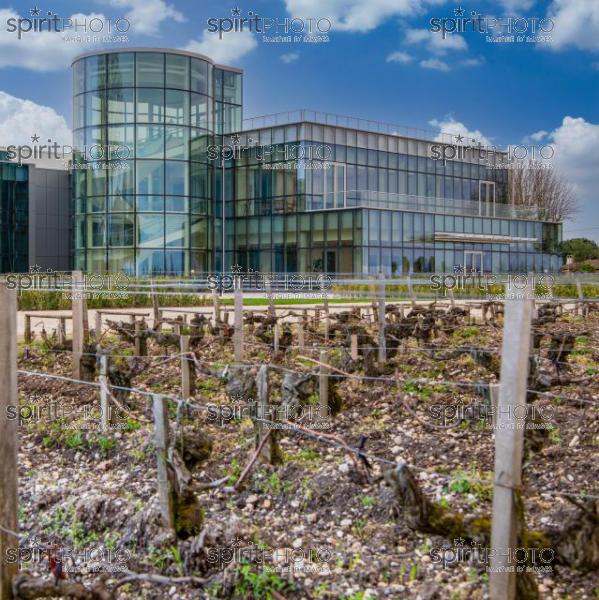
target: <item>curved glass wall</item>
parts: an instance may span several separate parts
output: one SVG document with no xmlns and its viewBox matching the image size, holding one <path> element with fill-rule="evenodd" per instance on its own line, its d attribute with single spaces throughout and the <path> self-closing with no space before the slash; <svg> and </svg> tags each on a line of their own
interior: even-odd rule
<svg viewBox="0 0 599 600">
<path fill-rule="evenodd" d="M 214 67 L 208 60 L 185 53 L 150 51 L 96 53 L 73 62 L 74 114 L 74 158 L 73 173 L 75 268 L 90 271 L 121 271 L 141 275 L 156 273 L 175 274 L 208 271 L 212 264 L 213 211 L 212 206 L 213 166 L 207 159 L 206 150 L 216 132 L 224 130 L 222 123 L 215 124 L 215 83 L 221 86 L 224 72 L 233 98 L 241 105 L 241 74 Z"/>
</svg>

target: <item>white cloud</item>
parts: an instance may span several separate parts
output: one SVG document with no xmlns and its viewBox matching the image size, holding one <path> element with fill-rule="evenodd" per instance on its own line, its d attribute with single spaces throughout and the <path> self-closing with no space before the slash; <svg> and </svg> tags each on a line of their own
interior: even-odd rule
<svg viewBox="0 0 599 600">
<path fill-rule="evenodd" d="M 29 100 L 16 97 L 0 91 L 0 139 L 3 145 L 32 145 L 31 136 L 37 134 L 40 138 L 39 144 L 43 144 L 49 139 L 61 145 L 72 145 L 72 135 L 63 116 L 59 115 L 54 109 L 46 106 L 39 105 Z"/>
<path fill-rule="evenodd" d="M 175 9 L 173 5 L 167 3 L 163 0 L 109 0 L 110 5 L 130 10 L 123 16 L 130 22 L 130 34 L 143 34 L 154 35 L 158 33 L 161 23 L 166 20 L 172 20 L 176 22 L 181 23 L 186 20 L 183 14 Z"/>
<path fill-rule="evenodd" d="M 186 50 L 203 54 L 211 58 L 217 63 L 226 64 L 234 62 L 239 60 L 257 46 L 256 36 L 248 30 L 237 32 L 233 31 L 226 33 L 222 33 L 222 40 L 217 33 L 211 33 L 204 29 L 200 40 L 191 40 L 184 48 Z"/>
<path fill-rule="evenodd" d="M 286 0 L 286 5 L 289 15 L 300 18 L 328 18 L 333 24 L 331 31 L 338 30 L 366 32 L 372 30 L 389 18 L 396 17 L 410 17 L 425 13 L 429 6 L 443 4 L 445 0 Z"/>
<path fill-rule="evenodd" d="M 299 53 L 295 52 L 289 52 L 291 53 L 286 53 L 281 55 L 280 58 L 283 63 L 288 64 L 295 62 L 299 57 Z"/>
<path fill-rule="evenodd" d="M 64 35 L 76 35 L 72 33 L 52 32 L 43 31 L 23 33 L 20 40 L 17 32 L 9 32 L 5 25 L 8 19 L 30 18 L 27 16 L 20 16 L 11 9 L 0 9 L 0 22 L 3 26 L 0 30 L 0 68 L 7 67 L 15 67 L 28 69 L 41 72 L 61 70 L 69 67 L 74 57 L 98 45 L 97 44 L 79 43 L 70 43 L 62 39 Z M 104 15 L 94 13 L 86 15 L 79 13 L 70 17 L 73 21 L 77 19 L 81 24 L 86 19 L 105 19 Z"/>
<path fill-rule="evenodd" d="M 413 59 L 411 55 L 405 52 L 401 51 L 397 51 L 388 55 L 385 62 L 394 62 L 402 64 L 406 64 L 410 63 Z"/>
<path fill-rule="evenodd" d="M 540 130 L 536 132 L 531 134 L 525 138 L 524 143 L 528 143 L 530 141 L 529 140 L 534 143 L 538 143 L 544 139 L 549 135 L 547 131 L 543 130 Z"/>
<path fill-rule="evenodd" d="M 423 68 L 441 71 L 446 72 L 450 70 L 450 67 L 444 62 L 438 59 L 434 58 L 424 60 L 420 61 L 419 65 Z"/>
<path fill-rule="evenodd" d="M 460 60 L 460 65 L 464 66 L 465 67 L 474 67 L 482 65 L 485 62 L 483 58 L 468 58 L 470 59 L 465 59 L 461 61 Z"/>
<path fill-rule="evenodd" d="M 504 8 L 505 13 L 509 15 L 519 15 L 528 10 L 535 4 L 535 0 L 498 0 L 500 5 Z"/>
<path fill-rule="evenodd" d="M 572 46 L 580 49 L 595 51 L 599 50 L 599 3 L 595 0 L 554 0 L 548 10 L 547 16 L 553 20 L 555 26 L 550 33 L 553 43 L 540 45 L 551 49 L 561 49 L 568 46 Z"/>
<path fill-rule="evenodd" d="M 559 127 L 548 135 L 548 142 L 554 147 L 553 165 L 560 175 L 574 186 L 575 192 L 580 202 L 580 211 L 566 227 L 565 237 L 594 237 L 599 240 L 599 230 L 584 232 L 578 232 L 568 235 L 568 229 L 579 229 L 599 226 L 599 218 L 597 208 L 597 189 L 599 189 L 599 172 L 597 168 L 599 153 L 599 124 L 590 123 L 583 118 L 566 116 Z"/>
<path fill-rule="evenodd" d="M 429 124 L 439 129 L 439 133 L 434 140 L 448 143 L 447 134 L 453 137 L 459 135 L 463 137 L 462 143 L 465 145 L 473 144 L 477 146 L 479 142 L 484 146 L 490 147 L 494 146 L 491 139 L 482 134 L 480 130 L 471 130 L 464 124 L 449 116 L 442 120 L 432 119 Z"/>
<path fill-rule="evenodd" d="M 448 51 L 453 50 L 458 51 L 467 50 L 468 46 L 465 40 L 462 36 L 455 34 L 449 34 L 444 38 L 436 33 L 426 29 L 408 29 L 404 40 L 407 45 L 424 45 L 431 53 L 441 56 L 447 54 Z"/>
</svg>

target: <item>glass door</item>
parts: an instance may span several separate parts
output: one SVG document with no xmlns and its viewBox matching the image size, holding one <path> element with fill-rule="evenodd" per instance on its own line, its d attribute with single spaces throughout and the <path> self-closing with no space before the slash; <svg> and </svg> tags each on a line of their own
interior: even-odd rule
<svg viewBox="0 0 599 600">
<path fill-rule="evenodd" d="M 477 273 L 483 273 L 483 251 L 464 251 L 464 274 Z"/>
<path fill-rule="evenodd" d="M 337 251 L 328 249 L 324 251 L 324 265 L 325 269 L 324 270 L 325 273 L 337 273 Z"/>
<path fill-rule="evenodd" d="M 330 209 L 337 208 L 344 208 L 346 205 L 346 165 L 343 163 L 332 163 L 328 162 L 329 167 L 324 170 L 324 197 L 325 199 L 324 208 Z"/>
<path fill-rule="evenodd" d="M 479 216 L 495 217 L 495 182 L 485 181 L 479 181 Z"/>
</svg>

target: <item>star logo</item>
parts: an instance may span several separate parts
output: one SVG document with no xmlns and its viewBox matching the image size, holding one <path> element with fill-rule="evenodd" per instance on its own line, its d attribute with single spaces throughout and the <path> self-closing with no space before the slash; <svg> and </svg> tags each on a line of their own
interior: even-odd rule
<svg viewBox="0 0 599 600">
<path fill-rule="evenodd" d="M 244 400 L 243 395 L 239 394 L 232 394 L 230 397 L 231 401 L 235 403 L 240 403 Z"/>
<path fill-rule="evenodd" d="M 243 271 L 242 267 L 236 264 L 237 265 L 232 266 L 231 271 L 233 274 L 238 275 L 242 273 Z"/>
<path fill-rule="evenodd" d="M 454 540 L 454 546 L 455 546 L 459 547 L 464 545 L 465 544 L 465 540 L 462 538 L 457 538 L 455 539 Z"/>
<path fill-rule="evenodd" d="M 454 273 L 462 273 L 464 272 L 464 268 L 463 265 L 459 264 L 458 265 L 454 265 Z"/>
<path fill-rule="evenodd" d="M 39 273 L 41 272 L 41 268 L 39 265 L 35 264 L 36 265 L 30 266 L 30 273 Z"/>
<path fill-rule="evenodd" d="M 34 142 L 38 142 L 40 138 L 37 134 L 33 134 L 35 135 L 31 136 L 31 141 Z"/>
<path fill-rule="evenodd" d="M 39 16 L 41 11 L 40 10 L 36 5 L 34 8 L 30 10 L 31 17 L 32 16 Z"/>
<path fill-rule="evenodd" d="M 240 142 L 240 136 L 237 134 L 235 134 L 231 136 L 231 140 L 234 145 L 238 145 Z"/>
<path fill-rule="evenodd" d="M 463 16 L 465 12 L 465 11 L 461 6 L 454 9 L 454 15 L 457 16 Z"/>
<path fill-rule="evenodd" d="M 241 9 L 237 7 L 231 9 L 231 12 L 232 16 L 239 17 L 241 14 Z"/>
<path fill-rule="evenodd" d="M 456 141 L 458 142 L 462 142 L 464 138 L 463 137 L 463 136 L 459 134 L 455 136 Z"/>
</svg>

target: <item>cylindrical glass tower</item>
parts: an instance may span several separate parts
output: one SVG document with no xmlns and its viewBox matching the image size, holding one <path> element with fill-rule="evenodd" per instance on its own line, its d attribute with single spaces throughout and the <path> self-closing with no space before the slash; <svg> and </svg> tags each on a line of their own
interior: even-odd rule
<svg viewBox="0 0 599 600">
<path fill-rule="evenodd" d="M 219 165 L 208 159 L 206 148 L 218 134 L 241 127 L 241 71 L 216 65 L 208 57 L 184 51 L 157 49 L 134 49 L 126 51 L 102 51 L 83 55 L 73 61 L 74 125 L 73 206 L 74 224 L 74 268 L 92 272 L 123 271 L 132 274 L 186 274 L 209 271 L 214 265 L 214 235 L 217 209 L 213 192 Z"/>
</svg>

